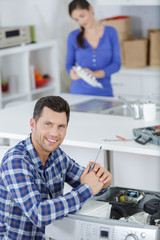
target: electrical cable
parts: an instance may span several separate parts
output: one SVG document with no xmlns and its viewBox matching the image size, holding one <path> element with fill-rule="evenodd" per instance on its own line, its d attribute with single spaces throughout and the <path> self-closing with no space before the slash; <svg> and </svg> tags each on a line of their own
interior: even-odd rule
<svg viewBox="0 0 160 240">
<path fill-rule="evenodd" d="M 136 205 L 136 202 L 121 202 L 109 201 L 110 204 L 112 204 L 120 206 L 127 206 Z"/>
<path fill-rule="evenodd" d="M 160 196 L 157 194 L 150 192 L 143 192 L 146 194 L 153 195 L 157 197 L 158 198 L 160 198 Z"/>
</svg>

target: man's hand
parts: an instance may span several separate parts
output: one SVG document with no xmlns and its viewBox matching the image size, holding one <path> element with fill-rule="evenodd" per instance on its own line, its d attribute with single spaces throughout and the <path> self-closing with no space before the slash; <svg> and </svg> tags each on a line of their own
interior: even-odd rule
<svg viewBox="0 0 160 240">
<path fill-rule="evenodd" d="M 89 164 L 85 169 L 82 175 L 81 176 L 81 184 L 85 183 L 86 184 L 90 187 L 93 193 L 93 195 L 95 195 L 102 189 L 104 184 L 100 181 L 98 176 L 97 175 L 94 171 L 92 171 L 89 173 L 88 173 L 90 166 Z"/>
<path fill-rule="evenodd" d="M 110 172 L 106 170 L 108 169 L 105 168 L 100 166 L 100 164 L 96 163 L 95 164 L 94 169 L 92 171 L 96 172 L 95 173 L 99 179 L 99 181 L 103 183 L 103 189 L 107 188 L 111 183 L 112 179 L 112 176 Z M 90 161 L 89 166 L 91 166 L 92 162 L 91 163 Z"/>
<path fill-rule="evenodd" d="M 105 168 L 100 166 L 100 164 L 96 163 L 95 164 L 94 169 L 90 172 L 88 173 L 89 170 L 91 166 L 92 162 L 90 162 L 88 166 L 85 169 L 82 175 L 81 176 L 81 183 L 85 183 L 92 189 L 93 195 L 96 195 L 100 190 L 105 189 L 110 185 L 112 180 L 112 176 L 110 172 L 105 169 Z"/>
</svg>

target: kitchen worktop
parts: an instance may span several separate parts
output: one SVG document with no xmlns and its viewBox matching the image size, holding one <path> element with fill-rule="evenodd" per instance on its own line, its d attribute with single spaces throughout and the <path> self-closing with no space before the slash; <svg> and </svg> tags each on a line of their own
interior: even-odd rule
<svg viewBox="0 0 160 240">
<path fill-rule="evenodd" d="M 160 124 L 160 116 L 158 112 L 157 119 L 152 122 L 146 122 L 142 119 L 135 120 L 131 117 L 118 116 L 112 115 L 108 115 L 92 113 L 78 112 L 71 112 L 70 119 L 65 140 L 64 139 L 63 145 L 70 146 L 75 146 L 94 149 L 98 149 L 102 144 L 102 149 L 107 150 L 118 151 L 132 153 L 142 154 L 156 156 L 160 156 L 160 147 L 150 143 L 143 145 L 137 143 L 133 140 L 134 138 L 132 131 L 133 128 L 138 128 L 157 125 Z M 30 119 L 32 116 L 35 101 L 32 101 L 18 105 L 13 107 L 7 108 L 0 110 L 0 138 L 7 138 L 11 139 L 20 140 L 24 139 L 30 132 Z M 74 104 L 95 98 L 94 96 L 77 95 L 69 94 L 61 94 L 61 96 L 67 100 L 70 104 Z M 126 141 L 119 140 L 118 142 L 114 140 L 118 140 L 117 135 L 127 139 Z M 105 97 L 96 97 L 96 98 L 103 99 Z"/>
</svg>

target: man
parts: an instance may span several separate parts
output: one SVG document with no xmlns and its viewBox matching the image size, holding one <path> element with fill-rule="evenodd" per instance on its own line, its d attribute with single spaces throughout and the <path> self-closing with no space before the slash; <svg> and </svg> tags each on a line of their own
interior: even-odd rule
<svg viewBox="0 0 160 240">
<path fill-rule="evenodd" d="M 9 150 L 4 157 L 0 169 L 0 239 L 3 240 L 37 240 L 44 240 L 45 226 L 58 219 L 62 218 L 68 214 L 74 213 L 80 209 L 85 201 L 101 191 L 101 193 L 110 185 L 112 177 L 110 173 L 105 169 L 96 164 L 93 170 L 88 173 L 91 163 L 84 169 L 62 151 L 59 147 L 65 138 L 70 113 L 70 109 L 68 104 L 65 100 L 58 96 L 48 96 L 38 100 L 34 108 L 33 117 L 30 122 L 32 133 L 25 139 Z M 64 181 L 72 186 L 73 190 L 63 196 Z"/>
</svg>

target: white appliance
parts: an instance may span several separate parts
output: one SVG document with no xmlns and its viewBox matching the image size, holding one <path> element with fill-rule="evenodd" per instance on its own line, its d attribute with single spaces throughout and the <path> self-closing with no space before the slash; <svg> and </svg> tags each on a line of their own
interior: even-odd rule
<svg viewBox="0 0 160 240">
<path fill-rule="evenodd" d="M 16 26 L 14 27 L 0 27 L 0 48 L 3 48 L 15 46 L 22 44 L 30 43 L 31 41 L 31 34 L 30 27 L 32 26 Z"/>
<path fill-rule="evenodd" d="M 47 236 L 55 240 L 103 240 L 101 239 L 108 240 L 159 240 L 160 236 L 158 232 L 158 227 L 152 226 L 136 225 L 134 224 L 121 222 L 117 220 L 109 220 L 100 218 L 78 215 L 69 215 L 63 219 L 59 220 L 54 223 L 47 226 L 46 229 L 46 236 Z"/>
<path fill-rule="evenodd" d="M 101 239 L 110 240 L 160 240 L 160 229 L 158 226 L 154 225 L 139 223 L 130 222 L 114 219 L 108 218 L 108 214 L 110 213 L 109 204 L 108 207 L 103 203 L 113 203 L 112 199 L 115 199 L 115 195 L 118 196 L 116 191 L 126 190 L 121 188 L 114 187 L 102 196 L 98 197 L 93 197 L 88 204 L 85 204 L 84 208 L 76 214 L 70 214 L 66 217 L 61 220 L 56 221 L 46 227 L 46 236 L 47 236 L 55 240 L 103 240 Z M 139 196 L 133 197 L 128 197 L 128 201 L 131 201 L 131 205 L 126 205 L 127 213 L 131 212 L 133 213 L 142 212 L 144 204 L 154 197 L 147 192 L 143 192 Z M 133 190 L 134 193 L 142 192 L 139 190 Z M 102 203 L 95 204 L 95 201 Z M 132 189 L 128 191 L 132 194 Z M 103 212 L 106 211 L 107 215 Z M 89 206 L 87 211 L 87 205 Z M 90 208 L 92 204 L 93 208 Z"/>
</svg>

